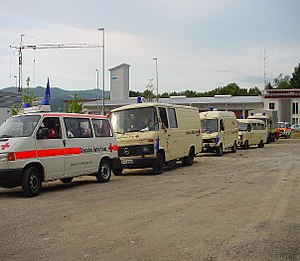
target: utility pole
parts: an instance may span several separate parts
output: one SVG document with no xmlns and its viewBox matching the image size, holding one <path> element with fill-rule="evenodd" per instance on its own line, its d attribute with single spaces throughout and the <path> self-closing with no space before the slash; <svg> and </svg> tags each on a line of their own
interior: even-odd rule
<svg viewBox="0 0 300 261">
<path fill-rule="evenodd" d="M 264 49 L 264 79 L 263 77 L 264 85 L 264 93 L 266 90 L 267 85 L 266 80 L 266 59 L 267 59 L 266 55 L 266 51 Z"/>
</svg>

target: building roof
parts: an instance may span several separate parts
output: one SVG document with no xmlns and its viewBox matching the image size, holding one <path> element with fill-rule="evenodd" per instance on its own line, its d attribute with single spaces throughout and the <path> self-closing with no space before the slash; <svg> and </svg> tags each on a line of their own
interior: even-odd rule
<svg viewBox="0 0 300 261">
<path fill-rule="evenodd" d="M 221 96 L 209 97 L 194 97 L 176 96 L 169 98 L 159 98 L 159 102 L 163 103 L 174 104 L 188 105 L 199 104 L 240 104 L 263 103 L 263 96 L 227 96 L 219 95 Z M 106 105 L 115 106 L 120 106 L 137 103 L 137 97 L 130 97 L 129 99 L 123 100 L 106 100 L 105 103 Z M 84 107 L 91 107 L 97 105 L 97 101 L 93 101 L 89 102 L 84 102 Z M 98 103 L 99 105 L 99 100 Z"/>
<path fill-rule="evenodd" d="M 7 92 L 0 91 L 0 107 L 10 108 L 10 107 L 20 103 L 22 99 L 22 95 L 21 93 Z"/>
<path fill-rule="evenodd" d="M 264 98 L 300 98 L 300 89 L 268 89 L 267 88 L 266 93 L 264 96 Z"/>
<path fill-rule="evenodd" d="M 121 67 L 131 67 L 131 65 L 124 63 L 121 64 L 112 68 L 108 69 L 109 71 L 117 69 Z"/>
</svg>

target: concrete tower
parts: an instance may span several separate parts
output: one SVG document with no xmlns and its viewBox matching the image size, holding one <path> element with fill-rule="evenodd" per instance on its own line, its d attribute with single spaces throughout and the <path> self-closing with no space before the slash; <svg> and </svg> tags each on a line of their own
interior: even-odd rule
<svg viewBox="0 0 300 261">
<path fill-rule="evenodd" d="M 110 75 L 110 100 L 124 100 L 129 99 L 129 69 L 130 65 L 125 63 L 122 64 L 117 66 L 113 68 L 109 69 Z"/>
</svg>

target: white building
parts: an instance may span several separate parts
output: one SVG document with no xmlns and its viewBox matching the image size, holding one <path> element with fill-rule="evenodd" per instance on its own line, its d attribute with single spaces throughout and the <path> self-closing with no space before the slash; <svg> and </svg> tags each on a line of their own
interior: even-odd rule
<svg viewBox="0 0 300 261">
<path fill-rule="evenodd" d="M 296 124 L 300 123 L 300 112 L 299 108 L 300 98 L 300 89 L 267 89 L 264 98 L 264 108 L 270 109 L 274 109 L 278 111 L 278 120 L 280 121 L 284 121 L 289 122 L 292 124 Z"/>
<path fill-rule="evenodd" d="M 22 97 L 21 93 L 5 92 L 0 91 L 0 126 L 10 115 L 11 117 L 11 110 L 13 106 L 16 106 L 20 104 L 21 102 L 21 97 Z"/>
</svg>

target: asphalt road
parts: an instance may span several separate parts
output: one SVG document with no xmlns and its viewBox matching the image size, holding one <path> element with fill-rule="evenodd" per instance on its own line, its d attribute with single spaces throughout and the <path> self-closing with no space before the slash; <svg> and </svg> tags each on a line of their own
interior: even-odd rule
<svg viewBox="0 0 300 261">
<path fill-rule="evenodd" d="M 193 167 L 184 167 L 179 164 L 175 168 L 165 171 L 162 175 L 152 176 L 149 171 L 126 171 L 124 176 L 113 176 L 110 182 L 103 184 L 96 183 L 95 179 L 91 177 L 76 178 L 71 184 L 63 184 L 58 181 L 44 184 L 43 191 L 40 196 L 33 198 L 24 198 L 20 188 L 12 189 L 0 189 L 0 260 L 173 260 L 300 260 L 300 140 L 279 140 L 274 144 L 270 144 L 261 149 L 239 150 L 235 153 L 227 152 L 221 158 L 206 153 L 196 158 Z"/>
</svg>

